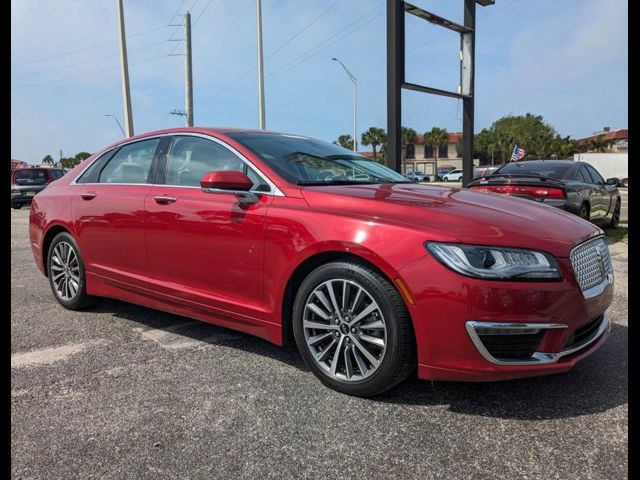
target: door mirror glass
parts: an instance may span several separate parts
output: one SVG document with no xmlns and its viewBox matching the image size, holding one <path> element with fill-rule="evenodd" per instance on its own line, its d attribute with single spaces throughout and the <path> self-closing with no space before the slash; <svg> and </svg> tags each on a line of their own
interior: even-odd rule
<svg viewBox="0 0 640 480">
<path fill-rule="evenodd" d="M 252 189 L 253 183 L 245 173 L 235 170 L 226 170 L 222 171 L 216 171 L 207 173 L 201 178 L 200 183 L 201 188 L 205 191 L 209 189 L 240 191 L 248 191 Z"/>
<path fill-rule="evenodd" d="M 617 178 L 610 178 L 606 180 L 606 184 L 608 185 L 617 186 L 618 184 L 619 183 Z"/>
</svg>

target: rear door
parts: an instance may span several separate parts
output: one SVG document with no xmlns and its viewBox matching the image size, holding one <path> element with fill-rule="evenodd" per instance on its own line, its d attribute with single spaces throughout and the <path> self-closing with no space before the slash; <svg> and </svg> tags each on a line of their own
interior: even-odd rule
<svg viewBox="0 0 640 480">
<path fill-rule="evenodd" d="M 71 202 L 72 217 L 76 219 L 76 233 L 88 273 L 126 282 L 136 275 L 147 273 L 148 263 L 146 258 L 144 236 L 144 200 L 151 190 L 155 177 L 155 167 L 161 147 L 170 141 L 169 137 L 157 137 L 133 142 L 105 154 L 98 159 L 71 185 L 75 190 Z"/>
<path fill-rule="evenodd" d="M 592 166 L 586 164 L 581 166 L 581 170 L 586 177 L 591 180 L 590 186 L 591 190 L 590 198 L 591 210 L 591 220 L 598 222 L 603 221 L 606 217 L 609 209 L 610 197 L 605 184 L 604 180 Z"/>
</svg>

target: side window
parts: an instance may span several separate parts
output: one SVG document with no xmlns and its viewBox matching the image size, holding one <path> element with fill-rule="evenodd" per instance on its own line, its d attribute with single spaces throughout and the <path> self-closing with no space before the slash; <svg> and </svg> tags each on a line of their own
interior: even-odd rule
<svg viewBox="0 0 640 480">
<path fill-rule="evenodd" d="M 593 182 L 592 181 L 590 177 L 586 171 L 584 167 L 580 167 L 577 171 L 577 180 L 581 181 L 581 182 L 589 184 Z"/>
<path fill-rule="evenodd" d="M 150 183 L 148 180 L 150 169 L 155 151 L 160 141 L 159 137 L 154 139 L 144 140 L 123 146 L 108 162 L 99 174 L 99 183 L 118 183 L 139 184 Z"/>
<path fill-rule="evenodd" d="M 593 183 L 603 185 L 605 184 L 605 182 L 601 175 L 590 165 L 586 165 L 586 167 L 594 181 Z"/>
<path fill-rule="evenodd" d="M 118 149 L 112 149 L 105 153 L 99 157 L 83 172 L 81 176 L 74 181 L 79 184 L 90 183 L 97 183 L 99 179 L 100 172 L 104 166 L 117 150 Z"/>
<path fill-rule="evenodd" d="M 268 187 L 253 170 L 248 167 L 241 159 L 228 149 L 218 143 L 200 137 L 188 136 L 176 136 L 167 159 L 167 164 L 165 177 L 167 185 L 199 187 L 201 178 L 207 173 L 215 171 L 230 170 L 243 171 L 254 183 L 253 190 L 270 191 Z"/>
</svg>

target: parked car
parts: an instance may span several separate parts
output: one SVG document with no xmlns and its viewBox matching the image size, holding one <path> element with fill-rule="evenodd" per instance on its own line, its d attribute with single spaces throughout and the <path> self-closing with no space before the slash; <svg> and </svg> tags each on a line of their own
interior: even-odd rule
<svg viewBox="0 0 640 480">
<path fill-rule="evenodd" d="M 110 297 L 243 331 L 280 345 L 292 339 L 312 372 L 325 384 L 349 395 L 374 396 L 405 380 L 416 368 L 420 379 L 459 381 L 492 381 L 564 372 L 601 346 L 611 330 L 607 310 L 613 298 L 613 271 L 602 231 L 590 223 L 535 202 L 469 190 L 415 184 L 390 169 L 342 147 L 301 136 L 260 131 L 193 128 L 175 128 L 127 138 L 95 154 L 34 197 L 30 218 L 30 243 L 37 266 L 47 276 L 55 299 L 66 309 L 79 310 L 95 302 L 97 297 Z"/>
<path fill-rule="evenodd" d="M 52 182 L 60 178 L 65 174 L 65 170 L 54 168 L 20 167 L 12 171 L 11 182 L 11 207 L 15 209 L 20 209 L 23 205 L 30 204 L 34 196 Z"/>
<path fill-rule="evenodd" d="M 443 181 L 447 182 L 450 181 L 457 181 L 455 182 L 461 181 L 463 173 L 463 169 L 454 169 L 448 173 L 443 176 Z"/>
<path fill-rule="evenodd" d="M 474 180 L 468 185 L 470 189 L 511 195 L 529 199 L 568 211 L 599 225 L 616 228 L 620 220 L 621 200 L 615 179 L 604 180 L 593 166 L 587 163 L 568 160 L 531 160 L 507 163 L 490 176 Z"/>
<path fill-rule="evenodd" d="M 442 181 L 444 176 L 445 175 L 449 173 L 449 172 L 453 170 L 449 168 L 445 168 L 441 169 L 438 169 L 438 173 L 435 179 L 435 181 Z"/>
<path fill-rule="evenodd" d="M 423 173 L 419 172 L 411 171 L 407 173 L 406 172 L 405 177 L 409 180 L 411 180 L 415 182 L 427 182 L 429 181 L 429 177 Z"/>
</svg>

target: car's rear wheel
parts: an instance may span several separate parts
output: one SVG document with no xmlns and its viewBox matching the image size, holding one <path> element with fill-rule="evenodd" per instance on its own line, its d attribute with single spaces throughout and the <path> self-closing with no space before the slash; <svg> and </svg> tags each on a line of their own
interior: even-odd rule
<svg viewBox="0 0 640 480">
<path fill-rule="evenodd" d="M 589 209 L 586 203 L 583 203 L 580 208 L 579 213 L 579 217 L 589 221 L 590 219 Z"/>
<path fill-rule="evenodd" d="M 96 298 L 86 294 L 86 281 L 84 265 L 76 242 L 69 233 L 62 232 L 55 236 L 49 247 L 47 259 L 47 270 L 51 289 L 57 301 L 64 307 L 71 310 L 80 310 L 95 304 Z"/>
<path fill-rule="evenodd" d="M 11 204 L 11 206 L 13 209 L 20 209 L 22 208 L 22 204 L 18 203 L 15 203 Z"/>
<path fill-rule="evenodd" d="M 617 228 L 619 224 L 620 219 L 620 215 L 621 205 L 620 199 L 616 200 L 616 205 L 613 212 L 612 217 L 609 224 L 608 223 L 608 228 Z"/>
<path fill-rule="evenodd" d="M 297 293 L 293 308 L 293 323 L 294 335 L 298 349 L 312 371 L 325 385 L 347 394 L 366 397 L 379 394 L 401 382 L 409 376 L 415 367 L 415 347 L 409 315 L 400 295 L 386 278 L 368 267 L 350 262 L 331 262 L 316 269 L 303 281 Z"/>
</svg>

